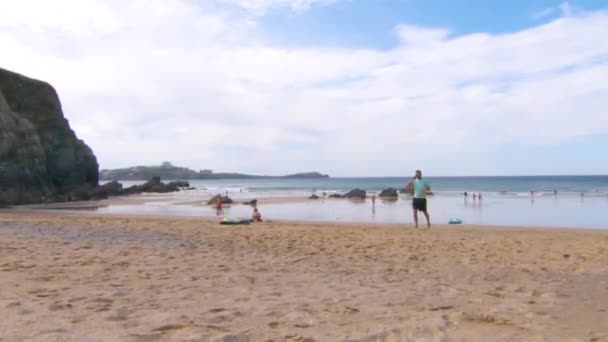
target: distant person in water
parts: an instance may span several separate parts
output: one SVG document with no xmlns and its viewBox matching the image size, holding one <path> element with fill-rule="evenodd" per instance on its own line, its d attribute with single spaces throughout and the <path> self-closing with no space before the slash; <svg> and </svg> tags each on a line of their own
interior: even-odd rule
<svg viewBox="0 0 608 342">
<path fill-rule="evenodd" d="M 252 220 L 252 221 L 257 222 L 262 222 L 262 217 L 260 212 L 258 210 L 256 206 L 254 209 L 253 207 Z"/>
<path fill-rule="evenodd" d="M 464 194 L 464 198 L 467 199 L 468 195 L 468 194 L 465 190 Z"/>
<path fill-rule="evenodd" d="M 482 200 L 482 194 L 480 193 L 478 193 L 478 196 L 477 196 L 480 201 Z"/>
<path fill-rule="evenodd" d="M 224 212 L 223 213 L 222 196 L 220 195 L 217 196 L 216 207 L 216 215 L 219 216 L 223 214 Z"/>
<path fill-rule="evenodd" d="M 407 192 L 414 192 L 413 205 L 413 210 L 414 220 L 416 228 L 418 228 L 418 211 L 422 211 L 426 219 L 427 224 L 427 228 L 430 228 L 431 226 L 429 215 L 427 210 L 427 206 L 426 193 L 430 190 L 430 186 L 426 179 L 422 178 L 422 172 L 419 170 L 417 170 L 413 179 L 409 181 L 406 187 Z"/>
<path fill-rule="evenodd" d="M 477 196 L 474 192 L 472 196 L 473 196 L 473 201 L 476 201 L 477 197 Z"/>
</svg>

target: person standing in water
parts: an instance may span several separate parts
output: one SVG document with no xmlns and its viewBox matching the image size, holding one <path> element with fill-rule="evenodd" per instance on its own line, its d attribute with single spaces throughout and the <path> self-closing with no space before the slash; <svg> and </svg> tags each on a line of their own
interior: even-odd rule
<svg viewBox="0 0 608 342">
<path fill-rule="evenodd" d="M 376 214 L 375 213 L 375 209 L 376 195 L 374 194 L 373 193 L 371 197 L 372 209 L 372 215 Z"/>
<path fill-rule="evenodd" d="M 220 195 L 217 196 L 216 207 L 216 215 L 219 216 L 223 214 L 224 213 L 223 209 L 222 200 L 222 196 Z"/>
<path fill-rule="evenodd" d="M 422 176 L 422 172 L 418 169 L 413 179 L 409 181 L 406 187 L 407 191 L 411 193 L 413 191 L 414 196 L 413 201 L 413 212 L 414 220 L 416 228 L 418 228 L 418 211 L 422 211 L 426 219 L 427 224 L 427 228 L 430 228 L 431 226 L 429 215 L 427 209 L 427 205 L 426 194 L 430 189 L 429 183 Z"/>
</svg>

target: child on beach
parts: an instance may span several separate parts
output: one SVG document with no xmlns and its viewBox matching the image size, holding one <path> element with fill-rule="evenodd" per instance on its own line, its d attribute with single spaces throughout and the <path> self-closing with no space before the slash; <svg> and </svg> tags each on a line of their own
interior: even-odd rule
<svg viewBox="0 0 608 342">
<path fill-rule="evenodd" d="M 217 196 L 216 211 L 216 215 L 219 216 L 223 214 L 224 212 L 223 213 L 222 199 L 221 195 L 219 196 Z"/>
<path fill-rule="evenodd" d="M 259 209 L 255 208 L 253 210 L 252 217 L 252 221 L 255 222 L 262 222 L 262 218 L 261 213 L 257 210 Z"/>
</svg>

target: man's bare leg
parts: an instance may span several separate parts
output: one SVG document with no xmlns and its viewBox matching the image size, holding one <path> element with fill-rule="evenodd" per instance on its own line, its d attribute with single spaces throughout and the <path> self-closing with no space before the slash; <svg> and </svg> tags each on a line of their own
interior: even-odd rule
<svg viewBox="0 0 608 342">
<path fill-rule="evenodd" d="M 418 229 L 418 220 L 417 209 L 414 209 L 413 212 L 414 220 L 416 229 L 417 227 Z"/>
<path fill-rule="evenodd" d="M 427 228 L 431 228 L 430 218 L 428 212 L 426 211 L 422 212 L 424 213 L 426 220 L 427 224 Z"/>
</svg>

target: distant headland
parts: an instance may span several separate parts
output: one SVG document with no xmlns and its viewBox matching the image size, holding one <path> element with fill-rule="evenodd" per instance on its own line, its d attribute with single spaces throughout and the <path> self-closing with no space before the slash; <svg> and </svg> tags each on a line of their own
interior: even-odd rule
<svg viewBox="0 0 608 342">
<path fill-rule="evenodd" d="M 99 172 L 100 180 L 110 181 L 113 180 L 147 180 L 157 176 L 163 179 L 186 180 L 194 180 L 245 179 L 270 179 L 293 178 L 308 179 L 329 178 L 329 175 L 318 173 L 320 172 L 309 172 L 299 173 L 281 176 L 253 175 L 238 173 L 215 173 L 211 170 L 204 170 L 196 171 L 188 168 L 175 166 L 168 162 L 164 162 L 159 166 L 137 166 L 119 169 L 104 169 Z"/>
</svg>

